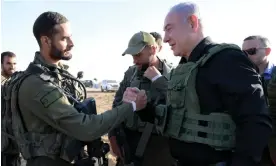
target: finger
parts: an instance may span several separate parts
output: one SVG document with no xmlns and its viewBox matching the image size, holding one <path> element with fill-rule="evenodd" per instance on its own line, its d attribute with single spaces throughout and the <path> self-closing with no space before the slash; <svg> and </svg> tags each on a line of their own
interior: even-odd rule
<svg viewBox="0 0 276 166">
<path fill-rule="evenodd" d="M 128 92 L 127 95 L 128 96 L 134 97 L 133 96 L 137 97 L 138 93 L 134 92 L 130 91 L 132 92 Z"/>
<path fill-rule="evenodd" d="M 132 92 L 139 93 L 140 91 L 137 87 L 133 87 L 129 90 Z"/>
<path fill-rule="evenodd" d="M 145 96 L 146 95 L 146 91 L 144 90 L 140 90 L 139 95 L 141 96 Z"/>
<path fill-rule="evenodd" d="M 130 91 L 131 89 L 131 87 L 127 87 L 126 90 L 126 91 Z"/>
<path fill-rule="evenodd" d="M 125 97 L 132 100 L 134 100 L 132 101 L 136 100 L 137 96 L 136 94 L 131 94 Z"/>
</svg>

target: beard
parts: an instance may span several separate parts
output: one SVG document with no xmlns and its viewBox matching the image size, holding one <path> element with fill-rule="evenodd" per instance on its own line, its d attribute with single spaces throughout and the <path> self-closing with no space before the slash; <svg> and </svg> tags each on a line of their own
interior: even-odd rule
<svg viewBox="0 0 276 166">
<path fill-rule="evenodd" d="M 15 71 L 15 69 L 7 69 L 1 68 L 2 70 L 2 74 L 8 77 L 10 77 Z"/>
<path fill-rule="evenodd" d="M 55 59 L 56 60 L 70 60 L 72 58 L 72 54 L 70 52 L 66 52 L 68 51 L 72 48 L 67 48 L 67 49 L 62 51 L 58 49 L 58 48 L 53 45 L 52 44 L 50 54 L 51 58 Z"/>
</svg>

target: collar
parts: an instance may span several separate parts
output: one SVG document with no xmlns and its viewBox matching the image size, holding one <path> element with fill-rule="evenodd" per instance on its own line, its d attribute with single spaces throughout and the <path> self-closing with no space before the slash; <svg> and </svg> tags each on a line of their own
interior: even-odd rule
<svg viewBox="0 0 276 166">
<path fill-rule="evenodd" d="M 64 69 L 64 68 L 61 62 L 58 63 L 58 65 L 54 64 L 51 64 L 47 63 L 43 56 L 42 57 L 39 51 L 38 51 L 34 53 L 36 54 L 35 55 L 33 63 L 36 64 L 41 64 L 43 66 L 50 68 L 55 68 Z"/>
<path fill-rule="evenodd" d="M 5 77 L 5 76 L 1 74 L 1 82 L 7 79 L 7 77 Z"/>
<path fill-rule="evenodd" d="M 216 44 L 209 38 L 211 37 L 207 37 L 203 39 L 192 51 L 188 59 L 188 61 L 187 60 L 185 57 L 182 57 L 179 63 L 181 64 L 182 63 L 186 63 L 186 62 L 190 61 L 195 62 L 200 59 L 203 55 L 207 53 L 209 49 L 210 48 Z"/>
<path fill-rule="evenodd" d="M 3 79 L 7 79 L 8 78 L 2 71 L 1 73 L 1 81 Z"/>
<path fill-rule="evenodd" d="M 275 64 L 273 64 L 270 60 L 268 64 L 268 65 L 263 74 L 264 79 L 266 80 L 270 80 L 271 79 L 272 71 L 272 70 L 275 66 Z"/>
</svg>

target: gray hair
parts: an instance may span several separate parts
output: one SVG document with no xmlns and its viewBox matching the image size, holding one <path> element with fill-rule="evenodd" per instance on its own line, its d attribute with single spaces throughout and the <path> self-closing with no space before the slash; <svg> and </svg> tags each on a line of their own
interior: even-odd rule
<svg viewBox="0 0 276 166">
<path fill-rule="evenodd" d="M 191 2 L 183 2 L 185 3 L 180 3 L 172 7 L 169 12 L 172 13 L 170 12 L 175 12 L 181 14 L 186 20 L 189 16 L 193 15 L 195 15 L 199 18 L 197 19 L 200 19 L 200 15 L 198 6 L 195 3 Z"/>
<path fill-rule="evenodd" d="M 253 40 L 259 40 L 262 44 L 264 47 L 269 47 L 270 46 L 270 42 L 269 42 L 268 38 L 264 37 L 265 36 L 255 35 L 251 35 L 253 36 L 249 36 L 244 39 L 244 41 Z"/>
</svg>

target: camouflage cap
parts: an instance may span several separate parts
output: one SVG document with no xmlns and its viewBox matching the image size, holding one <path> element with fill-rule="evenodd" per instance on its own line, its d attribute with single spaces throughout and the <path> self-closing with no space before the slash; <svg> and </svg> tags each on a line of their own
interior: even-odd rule
<svg viewBox="0 0 276 166">
<path fill-rule="evenodd" d="M 154 45 L 156 44 L 155 39 L 151 34 L 146 32 L 140 31 L 132 36 L 128 44 L 128 48 L 124 51 L 123 56 L 127 54 L 134 55 L 138 54 L 144 49 L 146 45 Z"/>
</svg>

